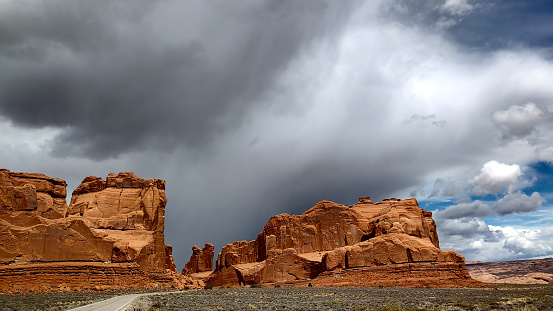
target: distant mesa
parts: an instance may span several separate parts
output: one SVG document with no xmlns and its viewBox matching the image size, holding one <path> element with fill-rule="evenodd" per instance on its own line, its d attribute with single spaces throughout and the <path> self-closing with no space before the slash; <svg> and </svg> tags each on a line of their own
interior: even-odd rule
<svg viewBox="0 0 553 311">
<path fill-rule="evenodd" d="M 544 258 L 542 259 L 518 260 L 511 261 L 491 262 L 474 261 L 465 263 L 470 274 L 473 278 L 482 282 L 500 284 L 553 284 L 553 258 Z"/>
<path fill-rule="evenodd" d="M 363 197 L 352 207 L 328 201 L 321 201 L 301 215 L 282 214 L 271 217 L 255 241 L 237 241 L 224 247 L 217 257 L 215 272 L 204 278 L 210 286 L 233 286 L 253 284 L 268 284 L 328 286 L 364 286 L 441 287 L 480 286 L 480 283 L 471 278 L 464 264 L 464 257 L 450 250 L 441 251 L 432 213 L 421 209 L 415 199 L 401 200 L 394 198 L 375 203 L 368 197 Z"/>
<path fill-rule="evenodd" d="M 106 180 L 92 176 L 86 177 L 73 193 L 70 205 L 66 204 L 66 181 L 34 173 L 17 173 L 1 168 L 0 173 L 0 292 L 40 290 L 71 289 L 140 288 L 167 286 L 183 287 L 186 283 L 192 285 L 195 281 L 178 274 L 173 259 L 171 246 L 164 243 L 164 226 L 166 198 L 165 193 L 165 181 L 158 179 L 143 179 L 130 172 L 108 175 Z"/>
</svg>

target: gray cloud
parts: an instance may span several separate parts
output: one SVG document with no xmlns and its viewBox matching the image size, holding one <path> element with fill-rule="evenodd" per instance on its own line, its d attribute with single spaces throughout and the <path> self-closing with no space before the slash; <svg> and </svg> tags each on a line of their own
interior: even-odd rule
<svg viewBox="0 0 553 311">
<path fill-rule="evenodd" d="M 159 2 L 154 4 L 147 1 L 129 4 L 109 1 L 101 2 L 101 6 L 61 1 L 54 1 L 30 9 L 19 3 L 7 4 L 0 14 L 5 38 L 0 44 L 0 52 L 3 70 L 0 74 L 0 113 L 20 125 L 30 127 L 53 126 L 66 129 L 54 142 L 57 156 L 72 155 L 100 159 L 138 150 L 152 148 L 172 149 L 177 144 L 184 143 L 193 148 L 204 144 L 220 132 L 238 126 L 250 107 L 262 104 L 257 100 L 272 84 L 274 80 L 300 51 L 316 40 L 332 40 L 332 32 L 338 32 L 355 3 L 336 5 L 319 1 L 286 2 L 268 1 L 237 5 L 222 1 Z M 200 20 L 195 14 L 205 14 Z"/>
<path fill-rule="evenodd" d="M 423 122 L 428 120 L 432 120 L 431 125 L 442 128 L 447 125 L 447 121 L 445 120 L 441 120 L 437 121 L 435 120 L 436 116 L 435 114 L 427 115 L 422 115 L 414 114 L 410 116 L 410 118 L 404 120 L 405 125 L 406 124 L 410 124 L 416 122 Z"/>
<path fill-rule="evenodd" d="M 410 118 L 405 120 L 404 122 L 407 124 L 418 121 L 422 121 L 432 119 L 433 119 L 437 116 L 435 114 L 427 115 L 422 115 L 414 114 L 410 116 Z"/>
<path fill-rule="evenodd" d="M 467 238 L 482 238 L 487 241 L 497 241 L 503 237 L 502 233 L 491 229 L 489 227 L 484 221 L 474 217 L 465 217 L 457 219 L 442 219 L 437 222 L 438 232 L 439 236 L 444 237 L 444 240 L 451 240 L 451 237 L 457 236 Z"/>
<path fill-rule="evenodd" d="M 462 196 L 466 196 L 467 189 L 470 187 L 469 182 L 462 180 L 445 179 L 441 178 L 437 178 L 434 183 L 433 189 L 428 197 L 430 198 L 443 196 L 444 197 L 451 197 L 456 198 Z"/>
<path fill-rule="evenodd" d="M 537 210 L 546 201 L 538 192 L 534 192 L 530 197 L 520 192 L 508 194 L 492 204 L 491 206 L 478 200 L 468 203 L 464 203 L 448 206 L 445 210 L 433 212 L 436 219 L 457 219 L 469 217 L 484 217 L 489 216 L 495 213 L 502 216 L 514 213 L 525 213 Z"/>
<path fill-rule="evenodd" d="M 549 147 L 549 148 L 544 149 L 539 152 L 539 160 L 553 164 L 553 147 Z"/>
<path fill-rule="evenodd" d="M 492 120 L 498 127 L 502 131 L 504 139 L 522 138 L 531 134 L 537 130 L 537 126 L 551 118 L 550 114 L 545 112 L 533 103 L 527 103 L 523 106 L 514 105 L 505 110 L 498 111 L 493 114 Z"/>
<path fill-rule="evenodd" d="M 491 209 L 489 205 L 482 202 L 478 200 L 470 203 L 463 203 L 447 207 L 444 211 L 438 211 L 434 212 L 435 218 L 450 219 L 454 219 L 468 217 L 483 217 L 491 215 Z"/>
<path fill-rule="evenodd" d="M 513 213 L 525 213 L 534 211 L 538 209 L 546 200 L 537 192 L 533 192 L 531 196 L 527 196 L 526 194 L 520 192 L 516 192 L 505 196 L 492 204 L 492 208 L 497 214 L 501 215 L 505 215 Z"/>
</svg>

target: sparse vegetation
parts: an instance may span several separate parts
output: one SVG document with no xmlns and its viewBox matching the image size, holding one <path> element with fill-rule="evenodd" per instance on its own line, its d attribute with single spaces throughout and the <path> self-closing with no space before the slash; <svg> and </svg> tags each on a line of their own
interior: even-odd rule
<svg viewBox="0 0 553 311">
<path fill-rule="evenodd" d="M 262 285 L 258 284 L 251 284 L 250 287 L 253 288 L 262 288 Z"/>
<path fill-rule="evenodd" d="M 161 308 L 162 307 L 164 306 L 159 302 L 157 302 L 153 304 L 152 307 L 152 308 L 157 309 Z"/>
<path fill-rule="evenodd" d="M 198 310 L 244 310 L 248 309 L 267 310 L 327 310 L 408 311 L 456 311 L 471 310 L 475 311 L 520 310 L 530 311 L 539 310 L 553 310 L 553 285 L 508 285 L 479 289 L 433 289 L 419 288 L 415 289 L 403 288 L 367 288 L 277 287 L 282 285 L 275 284 L 275 286 L 253 291 L 246 288 L 224 288 L 216 291 L 192 290 L 161 295 L 144 296 L 137 301 L 142 304 L 141 310 L 165 311 Z M 71 309 L 95 300 L 105 299 L 118 294 L 126 294 L 130 292 L 70 292 L 64 293 L 0 295 L 0 311 L 10 310 L 29 311 L 41 310 L 48 311 L 59 311 Z M 213 289 L 207 285 L 205 289 Z"/>
<path fill-rule="evenodd" d="M 441 309 L 432 308 L 430 309 L 422 307 L 410 307 L 404 308 L 391 305 L 389 305 L 385 306 L 376 308 L 376 310 L 383 311 L 440 311 Z"/>
<path fill-rule="evenodd" d="M 213 285 L 206 285 L 205 284 L 204 289 L 209 290 L 213 289 Z"/>
<path fill-rule="evenodd" d="M 116 290 L 112 291 L 99 291 L 101 292 L 91 291 L 48 292 L 38 293 L 14 294 L 0 294 L 0 311 L 59 311 L 73 309 L 84 305 L 103 300 L 119 295 L 146 292 L 143 290 Z"/>
</svg>

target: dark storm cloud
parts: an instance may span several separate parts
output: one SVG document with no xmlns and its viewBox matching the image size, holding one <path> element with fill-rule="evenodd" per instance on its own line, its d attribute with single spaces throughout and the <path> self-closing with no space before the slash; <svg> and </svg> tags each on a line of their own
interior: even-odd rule
<svg viewBox="0 0 553 311">
<path fill-rule="evenodd" d="M 65 129 L 55 140 L 54 150 L 56 155 L 75 155 L 98 159 L 116 156 L 126 152 L 150 148 L 170 149 L 178 143 L 194 146 L 203 144 L 219 132 L 239 125 L 249 108 L 260 104 L 257 99 L 297 54 L 311 42 L 330 38 L 347 17 L 353 4 L 336 5 L 318 1 L 287 2 L 276 1 L 254 2 L 237 4 L 223 1 L 197 2 L 146 2 L 127 4 L 109 1 L 83 5 L 68 1 L 53 1 L 30 7 L 17 2 L 9 4 L 1 13 L 0 60 L 3 69 L 0 75 L 0 113 L 19 125 L 29 127 L 53 126 Z"/>
<path fill-rule="evenodd" d="M 367 164 L 366 160 L 353 158 L 350 152 L 329 146 L 317 146 L 306 141 L 307 149 L 314 149 L 314 155 L 302 156 L 297 148 L 284 148 L 279 144 L 262 156 L 256 156 L 255 147 L 243 147 L 237 144 L 232 148 L 222 148 L 183 171 L 183 176 L 167 177 L 174 182 L 167 184 L 167 193 L 177 194 L 179 202 L 170 201 L 167 210 L 166 227 L 168 243 L 181 246 L 175 248 L 175 254 L 181 262 L 187 261 L 192 244 L 202 245 L 207 242 L 215 244 L 218 250 L 223 246 L 236 240 L 254 240 L 271 216 L 282 213 L 292 213 L 299 215 L 307 210 L 320 200 L 329 200 L 344 204 L 355 204 L 359 197 L 370 196 L 375 200 L 381 200 L 398 189 L 420 182 L 419 168 L 414 165 L 408 168 L 386 164 L 398 161 L 409 162 L 409 155 L 392 151 L 384 151 L 386 160 L 379 161 L 377 165 Z M 190 242 L 186 243 L 179 242 L 183 234 L 189 235 Z"/>
</svg>

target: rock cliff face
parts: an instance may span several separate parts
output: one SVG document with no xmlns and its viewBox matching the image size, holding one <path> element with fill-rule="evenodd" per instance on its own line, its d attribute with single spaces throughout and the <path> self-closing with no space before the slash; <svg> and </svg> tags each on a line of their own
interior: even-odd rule
<svg viewBox="0 0 553 311">
<path fill-rule="evenodd" d="M 174 284 L 185 282 L 178 274 L 172 258 L 171 247 L 164 244 L 164 217 L 166 201 L 164 181 L 159 179 L 143 179 L 131 173 L 110 174 L 105 181 L 99 177 L 87 176 L 73 193 L 70 206 L 66 204 L 66 181 L 39 174 L 17 173 L 2 169 L 0 173 L 0 266 L 0 280 L 8 280 L 11 271 L 34 271 L 35 279 L 43 285 L 51 283 L 55 287 L 64 279 L 70 279 L 79 273 L 79 262 L 89 270 L 103 271 L 116 268 L 126 272 L 121 275 L 97 272 L 99 276 L 104 275 L 105 285 L 118 283 L 136 287 L 142 287 L 154 284 Z M 13 290 L 13 284 L 0 281 L 0 290 Z M 93 283 L 95 287 L 102 285 L 102 278 L 98 276 Z M 77 288 L 87 288 L 87 282 L 82 282 Z M 67 263 L 72 268 L 66 269 L 63 263 Z M 51 271 L 64 271 L 63 275 Z M 27 288 L 32 288 L 32 284 L 27 284 Z"/>
<path fill-rule="evenodd" d="M 367 278 L 358 278 L 363 270 L 372 269 L 375 275 L 388 273 L 401 266 L 398 271 L 404 271 L 404 277 L 416 269 L 417 282 L 413 281 L 409 284 L 420 286 L 473 285 L 477 283 L 470 278 L 464 264 L 464 257 L 452 251 L 441 251 L 432 213 L 421 209 L 415 199 L 400 200 L 396 199 L 389 199 L 375 204 L 366 196 L 353 206 L 347 206 L 328 201 L 321 201 L 300 216 L 285 214 L 273 216 L 255 240 L 249 242 L 238 241 L 224 247 L 218 255 L 215 270 L 206 283 L 213 285 L 231 285 L 261 283 L 299 283 L 309 279 L 311 283 L 328 286 L 337 283 L 324 276 L 335 275 L 347 279 L 344 286 L 361 286 L 375 284 L 393 286 L 409 285 L 396 282 L 385 282 L 387 277 L 369 282 Z"/>
<path fill-rule="evenodd" d="M 144 272 L 165 272 L 165 255 L 164 232 L 165 207 L 167 200 L 165 194 L 165 181 L 158 179 L 142 179 L 132 173 L 126 173 L 109 174 L 105 181 L 98 177 L 88 176 L 75 190 L 71 199 L 71 203 L 66 212 L 67 219 L 82 219 L 88 227 L 98 236 L 109 236 L 112 243 L 106 252 L 99 250 L 100 261 L 123 262 L 136 261 Z"/>
<path fill-rule="evenodd" d="M 195 245 L 192 248 L 193 253 L 189 261 L 182 270 L 182 274 L 185 275 L 204 272 L 211 271 L 213 270 L 214 245 L 210 243 L 206 243 L 203 249 L 201 249 Z"/>
</svg>

